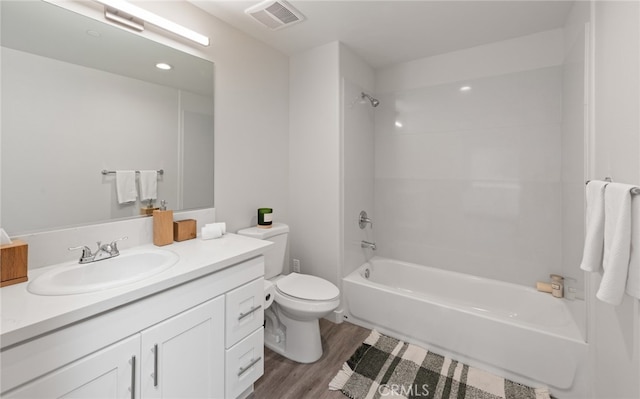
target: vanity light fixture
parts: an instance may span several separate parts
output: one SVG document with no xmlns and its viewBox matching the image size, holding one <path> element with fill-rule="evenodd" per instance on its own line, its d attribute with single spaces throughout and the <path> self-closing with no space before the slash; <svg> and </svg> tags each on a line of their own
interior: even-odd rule
<svg viewBox="0 0 640 399">
<path fill-rule="evenodd" d="M 117 9 L 110 7 L 105 7 L 104 13 L 105 19 L 106 19 L 129 28 L 134 30 L 140 32 L 144 30 L 144 21 L 140 19 L 127 14 Z"/>
<path fill-rule="evenodd" d="M 176 23 L 143 9 L 124 0 L 94 0 L 105 6 L 105 18 L 122 24 L 136 30 L 140 31 L 144 29 L 144 22 L 145 22 L 205 46 L 209 46 L 210 40 L 208 37 L 196 32 Z"/>
</svg>

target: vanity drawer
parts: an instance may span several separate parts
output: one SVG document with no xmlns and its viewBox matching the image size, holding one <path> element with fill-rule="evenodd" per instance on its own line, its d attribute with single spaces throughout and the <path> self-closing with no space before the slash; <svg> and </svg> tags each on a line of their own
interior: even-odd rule
<svg viewBox="0 0 640 399">
<path fill-rule="evenodd" d="M 231 348 L 226 350 L 225 366 L 225 398 L 235 398 L 252 385 L 257 379 L 263 375 L 264 369 L 264 329 L 261 327 L 239 342 Z"/>
<path fill-rule="evenodd" d="M 255 280 L 231 291 L 226 294 L 226 348 L 230 348 L 235 344 L 258 328 L 262 326 L 264 321 L 264 278 L 259 278 Z"/>
</svg>

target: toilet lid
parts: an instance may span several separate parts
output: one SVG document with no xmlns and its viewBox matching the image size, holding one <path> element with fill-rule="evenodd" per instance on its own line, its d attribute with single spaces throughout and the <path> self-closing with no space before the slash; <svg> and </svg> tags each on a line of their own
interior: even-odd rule
<svg viewBox="0 0 640 399">
<path fill-rule="evenodd" d="M 300 299 L 321 301 L 334 299 L 339 296 L 339 289 L 330 282 L 318 277 L 296 273 L 292 273 L 276 282 L 277 288 L 283 293 Z"/>
</svg>

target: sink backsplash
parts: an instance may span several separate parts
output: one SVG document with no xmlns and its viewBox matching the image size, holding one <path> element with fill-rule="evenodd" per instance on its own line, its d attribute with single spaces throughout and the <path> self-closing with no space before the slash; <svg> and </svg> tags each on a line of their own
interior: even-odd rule
<svg viewBox="0 0 640 399">
<path fill-rule="evenodd" d="M 95 251 L 97 241 L 109 242 L 124 236 L 128 236 L 127 240 L 118 244 L 120 250 L 124 250 L 153 242 L 153 219 L 148 217 L 95 224 L 10 237 L 13 239 L 20 239 L 25 241 L 29 244 L 28 255 L 28 268 L 33 269 L 68 261 L 78 260 L 80 253 L 76 251 L 68 251 L 69 247 L 86 245 Z M 174 215 L 174 220 L 196 219 L 198 229 L 205 224 L 215 222 L 215 207 L 198 210 L 177 212 Z M 168 245 L 165 249 L 172 249 Z"/>
</svg>

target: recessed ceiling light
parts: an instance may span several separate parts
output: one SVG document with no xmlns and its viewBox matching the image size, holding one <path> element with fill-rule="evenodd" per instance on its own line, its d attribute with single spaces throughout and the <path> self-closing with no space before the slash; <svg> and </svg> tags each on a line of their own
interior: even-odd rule
<svg viewBox="0 0 640 399">
<path fill-rule="evenodd" d="M 156 68 L 163 70 L 171 70 L 172 68 L 172 66 L 166 63 L 161 62 L 156 64 Z"/>
<path fill-rule="evenodd" d="M 399 128 L 402 128 L 403 126 L 402 122 L 398 121 L 395 121 L 395 126 Z"/>
<path fill-rule="evenodd" d="M 98 31 L 94 30 L 87 30 L 86 33 L 87 34 L 90 36 L 95 37 L 100 37 L 101 35 L 102 34 Z"/>
<path fill-rule="evenodd" d="M 463 86 L 458 89 L 462 92 L 469 91 L 472 89 L 470 86 Z"/>
</svg>

